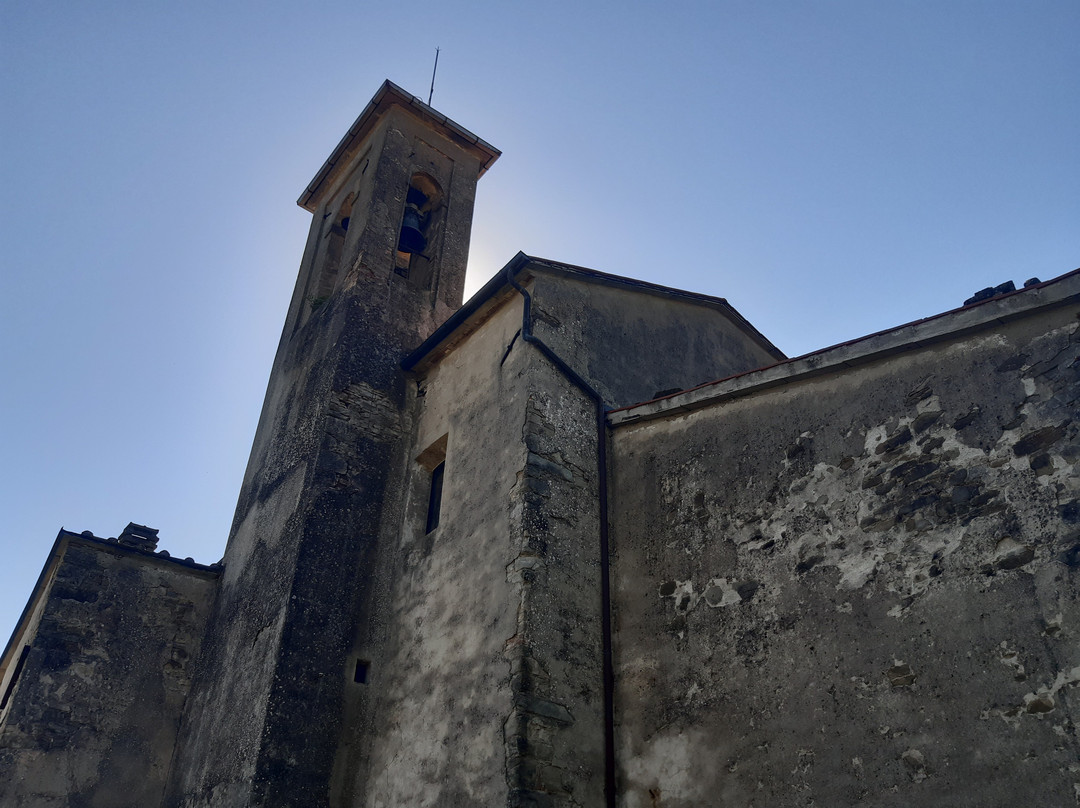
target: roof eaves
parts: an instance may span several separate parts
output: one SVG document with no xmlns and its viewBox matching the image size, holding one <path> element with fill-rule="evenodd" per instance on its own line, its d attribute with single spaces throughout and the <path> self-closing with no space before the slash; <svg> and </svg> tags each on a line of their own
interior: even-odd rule
<svg viewBox="0 0 1080 808">
<path fill-rule="evenodd" d="M 725 299 L 603 272 L 580 266 L 532 256 L 519 252 L 507 264 L 426 340 L 402 361 L 401 366 L 406 370 L 414 370 L 464 323 L 507 286 L 507 273 L 517 276 L 526 266 L 536 270 L 547 271 L 566 276 L 579 278 L 588 282 L 628 289 L 632 291 L 674 299 L 719 309 L 741 329 L 777 359 L 785 359 L 785 355 L 751 324 Z"/>
<path fill-rule="evenodd" d="M 417 348 L 402 360 L 401 367 L 407 371 L 414 370 L 461 326 L 490 301 L 494 299 L 502 289 L 508 286 L 508 277 L 517 275 L 535 259 L 519 251 L 506 265 L 438 328 Z"/>
<path fill-rule="evenodd" d="M 1080 300 L 1080 268 L 1050 280 L 828 347 L 757 369 L 740 373 L 659 398 L 618 408 L 609 412 L 609 422 L 612 427 L 688 412 L 720 401 L 736 398 L 773 387 L 835 371 L 839 368 L 851 368 L 910 349 L 923 347 L 984 328 L 994 323 L 1003 324 L 1041 310 L 1056 307 Z M 1008 301 L 1021 295 L 1029 295 L 1029 304 Z M 1051 293 L 1040 299 L 1039 292 L 1052 288 Z M 872 343 L 883 339 L 887 344 L 875 348 Z M 964 320 L 953 327 L 949 327 L 949 320 Z"/>
<path fill-rule="evenodd" d="M 189 557 L 181 559 L 173 556 L 166 550 L 145 550 L 122 543 L 114 538 L 104 538 L 96 536 L 88 531 L 78 534 L 61 529 L 61 535 L 65 534 L 70 538 L 97 548 L 118 551 L 128 555 L 139 556 L 172 565 L 183 567 L 195 572 L 206 573 L 216 576 L 224 568 L 220 562 L 208 565 L 202 564 Z"/>
<path fill-rule="evenodd" d="M 734 308 L 725 298 L 713 296 L 603 272 L 580 266 L 534 257 L 534 264 L 568 275 L 582 277 L 588 280 L 606 285 L 624 288 L 639 292 L 716 308 L 722 311 L 745 333 L 776 359 L 780 360 L 787 359 L 786 355 Z"/>
<path fill-rule="evenodd" d="M 476 135 L 427 105 L 423 101 L 387 79 L 382 84 L 339 142 L 296 202 L 299 206 L 313 213 L 316 207 L 311 201 L 334 171 L 340 161 L 352 145 L 374 122 L 387 96 L 392 96 L 390 103 L 397 101 L 401 106 L 411 108 L 418 114 L 435 122 L 477 149 L 485 155 L 478 173 L 481 177 L 501 154 L 499 150 Z"/>
</svg>

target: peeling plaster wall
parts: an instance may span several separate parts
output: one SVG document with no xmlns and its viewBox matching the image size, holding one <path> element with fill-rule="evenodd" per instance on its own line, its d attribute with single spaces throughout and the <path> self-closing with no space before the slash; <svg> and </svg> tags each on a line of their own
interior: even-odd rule
<svg viewBox="0 0 1080 808">
<path fill-rule="evenodd" d="M 621 806 L 986 805 L 1073 805 L 1080 792 L 1080 477 L 1077 470 L 1080 343 L 1075 305 L 890 359 L 756 393 L 682 415 L 619 427 L 612 438 L 617 743 Z"/>
<path fill-rule="evenodd" d="M 535 282 L 534 331 L 565 359 L 573 357 L 572 367 L 591 382 L 609 407 L 620 407 L 654 398 L 658 392 L 687 388 L 774 363 L 778 358 L 740 329 L 728 315 L 712 306 L 660 294 L 652 294 L 554 274 L 539 273 Z"/>
<path fill-rule="evenodd" d="M 213 595 L 215 575 L 117 548 L 105 548 L 72 536 L 62 554 L 9 709 L 0 728 L 0 804 L 12 808 L 156 806 L 160 803 L 175 739 Z"/>
</svg>

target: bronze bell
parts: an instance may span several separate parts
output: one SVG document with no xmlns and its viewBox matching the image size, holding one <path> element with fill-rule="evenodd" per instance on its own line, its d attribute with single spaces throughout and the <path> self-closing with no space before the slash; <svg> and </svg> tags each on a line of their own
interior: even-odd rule
<svg viewBox="0 0 1080 808">
<path fill-rule="evenodd" d="M 426 239 L 421 230 L 422 217 L 418 207 L 414 204 L 406 203 L 399 237 L 398 250 L 407 253 L 421 253 L 426 246 Z"/>
</svg>

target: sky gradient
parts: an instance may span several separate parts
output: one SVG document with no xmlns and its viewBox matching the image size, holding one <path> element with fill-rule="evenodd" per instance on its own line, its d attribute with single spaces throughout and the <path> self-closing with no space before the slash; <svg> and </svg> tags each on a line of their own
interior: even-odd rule
<svg viewBox="0 0 1080 808">
<path fill-rule="evenodd" d="M 436 45 L 442 48 L 432 106 L 504 151 L 478 188 L 467 292 L 475 291 L 518 251 L 726 298 L 780 348 L 793 356 L 956 307 L 977 290 L 1009 280 L 1048 279 L 1080 266 L 1080 4 L 1072 0 L 875 2 L 870 0 L 705 3 L 409 3 L 0 3 L 0 231 L 2 479 L 0 483 L 0 633 L 6 642 L 60 527 L 115 537 L 129 520 L 161 529 L 161 549 L 208 564 L 220 559 L 311 217 L 294 202 L 385 77 L 426 99 Z"/>
</svg>

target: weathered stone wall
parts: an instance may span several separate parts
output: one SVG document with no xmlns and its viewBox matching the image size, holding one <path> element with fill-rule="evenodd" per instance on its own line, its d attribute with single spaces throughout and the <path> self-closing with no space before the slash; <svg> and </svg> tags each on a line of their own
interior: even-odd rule
<svg viewBox="0 0 1080 808">
<path fill-rule="evenodd" d="M 406 491 L 405 517 L 391 527 L 379 565 L 387 600 L 377 630 L 362 631 L 354 648 L 354 658 L 370 661 L 368 682 L 352 688 L 356 698 L 374 701 L 374 719 L 347 727 L 338 767 L 345 782 L 340 803 L 364 805 L 596 805 L 602 792 L 602 697 L 599 672 L 599 609 L 596 525 L 595 413 L 590 403 L 515 334 L 521 325 L 521 305 L 513 300 L 417 380 L 413 442 L 401 488 Z M 445 435 L 445 475 L 440 526 L 425 532 L 433 446 L 441 446 Z"/>
<path fill-rule="evenodd" d="M 506 655 L 510 663 L 513 710 L 503 725 L 511 806 L 596 806 L 603 802 L 603 708 L 599 525 L 596 417 L 595 403 L 565 382 L 545 360 L 533 355 L 535 365 L 521 433 L 528 453 L 512 494 L 515 522 L 511 536 L 519 554 L 505 569 L 519 602 L 517 632 L 506 644 Z"/>
<path fill-rule="evenodd" d="M 590 381 L 609 407 L 621 407 L 655 398 L 657 394 L 690 387 L 771 364 L 784 356 L 740 327 L 736 315 L 729 315 L 716 306 L 673 295 L 656 294 L 595 281 L 586 282 L 554 273 L 540 273 L 537 278 L 533 309 L 535 332 L 561 356 L 576 358 L 575 370 Z"/>
<path fill-rule="evenodd" d="M 883 360 L 763 390 L 691 412 L 618 427 L 612 439 L 618 752 L 621 805 L 632 806 L 1073 805 L 1080 793 L 1080 692 L 1080 478 L 1077 471 L 1080 344 L 1075 304 Z"/>
<path fill-rule="evenodd" d="M 59 550 L 62 554 L 8 712 L 0 729 L 0 804 L 13 808 L 97 806 L 142 808 L 160 804 L 181 714 L 200 647 L 215 583 L 216 574 L 70 534 Z"/>
</svg>

